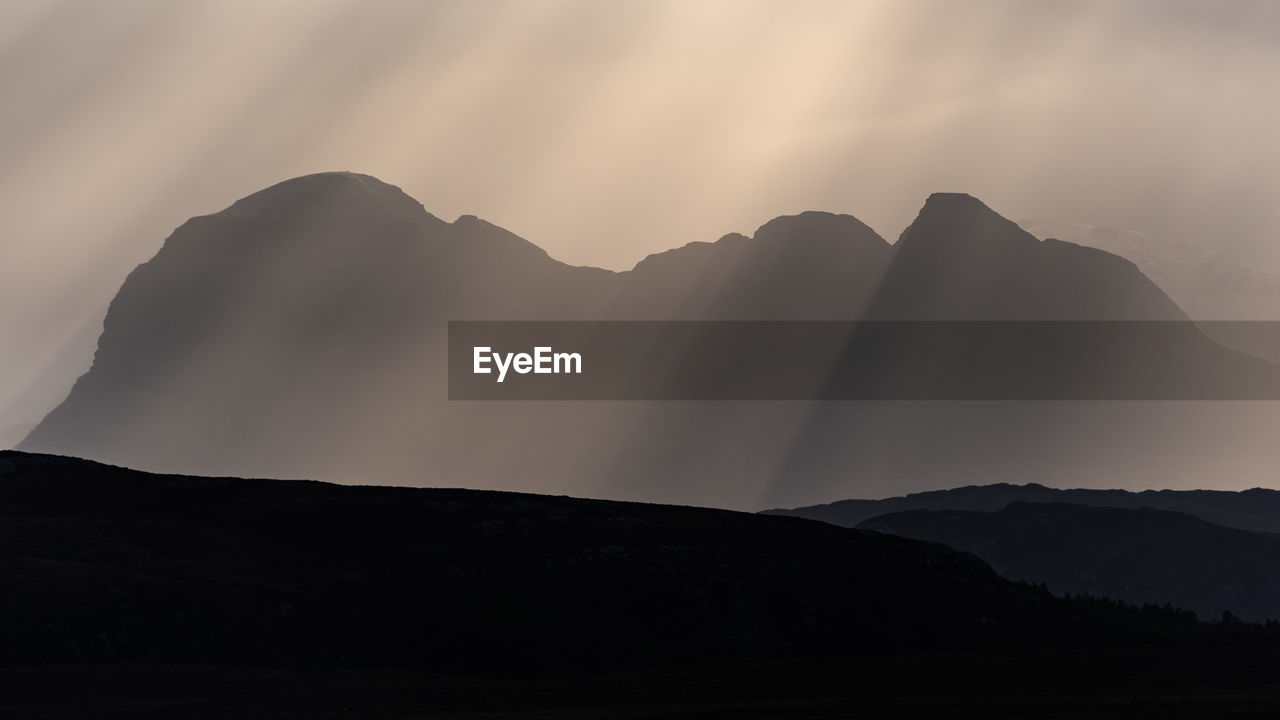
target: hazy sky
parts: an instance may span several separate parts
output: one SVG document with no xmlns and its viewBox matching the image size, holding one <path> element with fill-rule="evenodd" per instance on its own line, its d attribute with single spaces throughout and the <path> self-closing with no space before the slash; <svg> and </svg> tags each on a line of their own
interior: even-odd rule
<svg viewBox="0 0 1280 720">
<path fill-rule="evenodd" d="M 931 191 L 969 191 L 1008 216 L 1118 225 L 1203 242 L 1264 262 L 1280 265 L 1280 7 L 1276 0 L 1024 0 L 754 1 L 750 0 L 433 2 L 382 0 L 3 1 L 0 14 L 0 423 L 38 420 L 50 401 L 46 367 L 82 363 L 99 315 L 129 270 L 152 255 L 175 226 L 274 182 L 314 171 L 346 169 L 373 174 L 406 190 L 439 217 L 477 214 L 533 240 L 564 261 L 623 269 L 651 251 L 754 228 L 773 216 L 810 208 L 853 213 L 893 240 Z"/>
</svg>

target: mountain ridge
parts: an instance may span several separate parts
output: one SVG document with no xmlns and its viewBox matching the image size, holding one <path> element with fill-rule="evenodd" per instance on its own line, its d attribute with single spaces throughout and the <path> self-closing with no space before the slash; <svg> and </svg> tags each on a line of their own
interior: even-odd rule
<svg viewBox="0 0 1280 720">
<path fill-rule="evenodd" d="M 0 511 L 8 520 L 0 530 L 7 549 L 0 565 L 21 591 L 0 596 L 0 609 L 10 621 L 0 628 L 0 661 L 27 665 L 148 662 L 294 667 L 420 667 L 461 675 L 541 675 L 698 662 L 1029 646 L 1029 633 L 1052 645 L 1115 644 L 1129 637 L 1154 640 L 1139 623 L 1127 624 L 1000 578 L 978 558 L 939 545 L 805 521 L 720 510 L 489 491 L 338 485 L 316 482 L 150 474 L 71 458 L 0 451 Z M 1172 613 L 1164 620 L 1190 637 L 1197 629 Z"/>
<path fill-rule="evenodd" d="M 1062 503 L 1095 507 L 1130 509 L 1149 509 L 1184 513 L 1217 525 L 1258 532 L 1280 533 L 1280 490 L 1259 487 L 1238 491 L 1212 490 L 1155 490 L 1131 491 L 1119 489 L 1055 488 L 1036 483 L 1021 484 L 996 483 L 987 485 L 969 485 L 948 489 L 922 492 L 875 500 L 847 499 L 824 504 L 787 509 L 778 508 L 762 511 L 766 514 L 798 516 L 853 528 L 870 519 L 887 514 L 914 511 L 956 511 L 995 512 L 1019 502 L 1040 503 Z"/>
<path fill-rule="evenodd" d="M 914 476 L 922 459 L 946 468 L 971 451 L 966 437 L 932 460 L 899 444 L 849 437 L 854 429 L 879 422 L 877 408 L 808 410 L 783 406 L 507 404 L 488 406 L 449 402 L 444 389 L 448 320 L 1007 320 L 1182 319 L 1182 312 L 1125 260 L 1072 246 L 1038 242 L 974 198 L 938 195 L 907 234 L 917 242 L 945 245 L 954 265 L 890 244 L 854 216 L 812 211 L 765 222 L 751 238 L 736 234 L 651 255 L 624 272 L 566 265 L 514 233 L 470 215 L 442 222 L 394 186 L 352 173 L 327 173 L 282 182 L 214 214 L 197 217 L 175 230 L 156 255 L 131 273 L 112 302 L 93 366 L 18 447 L 75 455 L 151 470 L 242 476 L 342 478 L 421 485 L 463 478 L 468 485 L 751 507 L 749 496 L 812 497 L 820 484 L 851 476 L 849 460 L 887 467 L 886 476 Z M 961 423 L 985 443 L 1032 432 L 1048 433 L 1052 420 L 1021 421 L 988 415 Z M 1189 327 L 1175 342 L 1200 354 L 1219 351 Z M 995 232 L 994 245 L 1019 247 L 993 264 L 981 238 Z M 917 429 L 951 419 L 939 416 L 911 422 Z M 918 369 L 933 373 L 936 352 Z M 1096 349 L 1072 346 L 1076 356 Z"/>
<path fill-rule="evenodd" d="M 1254 622 L 1280 620 L 1280 534 L 1231 528 L 1211 523 L 1189 513 L 1155 509 L 1090 506 L 1062 502 L 1038 503 L 1015 501 L 996 511 L 948 510 L 909 510 L 881 515 L 859 523 L 857 528 L 943 543 L 954 549 L 971 552 L 990 563 L 1002 576 L 1031 583 L 1044 583 L 1054 594 L 1108 597 L 1135 604 L 1170 604 L 1195 611 L 1206 621 L 1232 616 Z"/>
</svg>

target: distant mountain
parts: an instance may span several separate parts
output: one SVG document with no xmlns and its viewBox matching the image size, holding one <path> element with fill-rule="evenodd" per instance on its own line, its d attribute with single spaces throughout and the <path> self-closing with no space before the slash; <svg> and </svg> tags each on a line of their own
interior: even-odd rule
<svg viewBox="0 0 1280 720">
<path fill-rule="evenodd" d="M 1185 242 L 1125 229 L 1043 220 L 1031 220 L 1020 223 L 1023 229 L 1039 238 L 1052 238 L 1113 253 L 1131 261 L 1195 320 L 1280 320 L 1280 272 L 1236 261 L 1221 253 Z"/>
<path fill-rule="evenodd" d="M 1170 604 L 1194 610 L 1204 619 L 1219 619 L 1225 611 L 1252 622 L 1280 619 L 1280 535 L 1222 527 L 1187 514 L 1147 509 L 1095 507 L 1062 503 L 1045 504 L 1017 502 L 997 511 L 917 510 L 887 514 L 861 522 L 858 528 L 936 542 L 980 556 L 1007 578 L 1045 584 L 1055 593 L 1111 597 L 1131 603 Z"/>
<path fill-rule="evenodd" d="M 814 212 L 776 218 L 760 227 L 752 238 L 730 233 L 714 243 L 694 243 L 646 258 L 618 279 L 623 289 L 619 306 L 607 314 L 636 319 L 721 319 L 1024 320 L 1187 320 L 1185 313 L 1130 262 L 1113 255 L 1059 241 L 1040 241 L 968 194 L 937 193 L 929 197 L 915 220 L 892 245 L 853 216 Z"/>
<path fill-rule="evenodd" d="M 184 663 L 289 667 L 423 667 L 446 673 L 536 675 L 713 661 L 976 648 L 1085 646 L 1144 638 L 1148 622 L 1190 634 L 1184 618 L 1102 613 L 1002 580 L 978 559 L 938 545 L 799 520 L 703 509 L 480 491 L 341 486 L 318 483 L 153 475 L 66 458 L 0 451 L 0 534 L 6 591 L 0 595 L 0 659 L 6 666 L 87 663 Z"/>
<path fill-rule="evenodd" d="M 1216 525 L 1266 533 L 1280 533 L 1280 491 L 1258 488 L 1241 492 L 1202 490 L 1177 491 L 1168 490 L 1132 492 L 1123 490 L 1059 489 L 1036 484 L 1014 485 L 1001 483 L 917 493 L 878 500 L 853 499 L 799 508 L 766 510 L 764 514 L 793 516 L 822 521 L 845 527 L 857 527 L 870 519 L 891 514 L 918 511 L 964 511 L 987 512 L 1000 511 L 1013 504 L 1062 504 L 1129 509 L 1151 509 L 1191 515 Z"/>
<path fill-rule="evenodd" d="M 1129 259 L 1195 320 L 1202 321 L 1201 328 L 1209 336 L 1228 347 L 1280 363 L 1280 271 L 1235 261 L 1222 253 L 1188 243 L 1130 230 L 1043 220 L 1021 222 L 1023 228 L 1039 237 L 1056 238 L 1080 245 L 1100 249 Z M 1276 325 L 1263 324 L 1255 321 L 1267 321 Z"/>
<path fill-rule="evenodd" d="M 795 216 L 778 217 L 761 226 L 751 238 L 732 233 L 711 244 L 698 242 L 646 257 L 630 271 L 619 275 L 619 296 L 607 315 L 623 319 L 798 320 L 852 319 L 862 316 L 879 282 L 893 246 L 853 216 L 809 211 Z"/>
<path fill-rule="evenodd" d="M 424 485 L 461 485 L 753 508 L 848 494 L 849 486 L 890 492 L 908 477 L 919 487 L 987 478 L 1033 477 L 1056 483 L 1057 473 L 1168 477 L 1197 473 L 1213 458 L 1183 458 L 1173 413 L 1157 407 L 1120 425 L 1115 412 L 1025 404 L 967 406 L 779 403 L 449 402 L 445 385 L 447 320 L 582 319 L 1183 320 L 1182 311 L 1129 262 L 1114 255 L 1061 242 L 1040 242 L 971 196 L 934 194 L 894 246 L 852 216 L 812 213 L 774 219 L 749 236 L 734 235 L 649 256 L 628 273 L 569 266 L 502 228 L 468 215 L 445 223 L 392 185 L 354 173 L 324 173 L 285 181 L 177 228 L 153 259 L 134 269 L 111 304 L 92 367 L 19 447 L 75 455 L 158 471 Z M 1153 344 L 1131 338 L 1063 338 L 1052 355 L 1021 357 L 1017 348 L 981 342 L 935 347 L 867 341 L 880 377 L 910 392 L 915 378 L 943 378 L 943 388 L 984 380 L 1034 385 L 1045 374 L 1098 382 L 1136 380 L 1158 389 L 1201 371 L 1232 380 L 1277 372 L 1217 347 L 1189 326 L 1171 324 L 1173 334 Z M 843 371 L 857 370 L 865 356 L 840 356 Z M 1079 453 L 1079 444 L 1111 449 Z"/>
<path fill-rule="evenodd" d="M 470 215 L 446 224 L 398 189 L 362 174 L 326 173 L 282 183 L 240 200 L 220 213 L 191 219 L 172 234 L 156 257 L 133 271 L 110 306 L 92 368 L 22 445 L 155 468 L 282 476 L 337 477 L 380 466 L 374 477 L 386 480 L 406 479 L 408 466 L 418 465 L 424 436 L 436 435 L 446 446 L 448 422 L 438 417 L 446 319 L 571 317 L 582 314 L 582 298 L 604 295 L 612 272 L 563 265 L 529 242 Z M 338 438 L 352 449 L 347 462 L 327 450 Z"/>
<path fill-rule="evenodd" d="M 1025 320 L 1186 320 L 1186 314 L 1128 260 L 1089 248 L 1054 240 L 1040 241 L 969 195 L 937 192 L 928 199 L 915 221 L 904 231 L 894 247 L 884 276 L 868 316 L 901 319 Z"/>
</svg>

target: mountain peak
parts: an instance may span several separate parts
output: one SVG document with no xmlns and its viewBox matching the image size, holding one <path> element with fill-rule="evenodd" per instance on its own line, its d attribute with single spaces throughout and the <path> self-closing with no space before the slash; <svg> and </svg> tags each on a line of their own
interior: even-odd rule
<svg viewBox="0 0 1280 720">
<path fill-rule="evenodd" d="M 806 211 L 796 215 L 785 215 L 772 219 L 757 229 L 753 239 L 759 242 L 793 242 L 806 240 L 838 243 L 851 242 L 887 246 L 887 242 L 871 228 L 852 215 L 817 211 Z"/>
<path fill-rule="evenodd" d="M 334 171 L 310 174 L 283 181 L 240 199 L 222 213 L 231 216 L 287 216 L 363 212 L 386 214 L 402 217 L 438 219 L 426 212 L 422 205 L 398 187 L 384 182 L 373 176 L 347 171 Z"/>
<path fill-rule="evenodd" d="M 926 200 L 926 207 L 931 206 L 947 205 L 947 204 L 958 207 L 970 206 L 978 208 L 983 208 L 990 211 L 990 208 L 977 198 L 967 193 L 953 192 L 933 192 Z"/>
<path fill-rule="evenodd" d="M 1040 242 L 1035 237 L 996 212 L 976 197 L 963 193 L 933 193 L 926 201 L 915 220 L 900 236 L 898 245 L 904 248 L 924 244 L 931 246 L 944 244 L 975 248 L 1003 249 L 1034 246 Z"/>
<path fill-rule="evenodd" d="M 960 193 L 935 193 L 928 198 L 916 218 L 898 239 L 869 313 L 881 319 L 1049 320 L 1186 320 L 1184 313 L 1130 262 L 1116 256 L 1061 242 L 1043 242 L 972 196 Z"/>
</svg>

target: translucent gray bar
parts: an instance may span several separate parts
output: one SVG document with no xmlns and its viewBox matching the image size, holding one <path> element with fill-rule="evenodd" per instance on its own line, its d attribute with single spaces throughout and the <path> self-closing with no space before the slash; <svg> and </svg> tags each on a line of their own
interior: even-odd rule
<svg viewBox="0 0 1280 720">
<path fill-rule="evenodd" d="M 1224 347 L 1208 336 L 1237 338 L 1245 347 L 1277 348 L 1280 322 L 1197 323 L 1185 322 L 938 322 L 576 321 L 454 321 L 449 323 L 448 378 L 450 400 L 1271 400 L 1280 399 L 1280 365 Z"/>
</svg>

